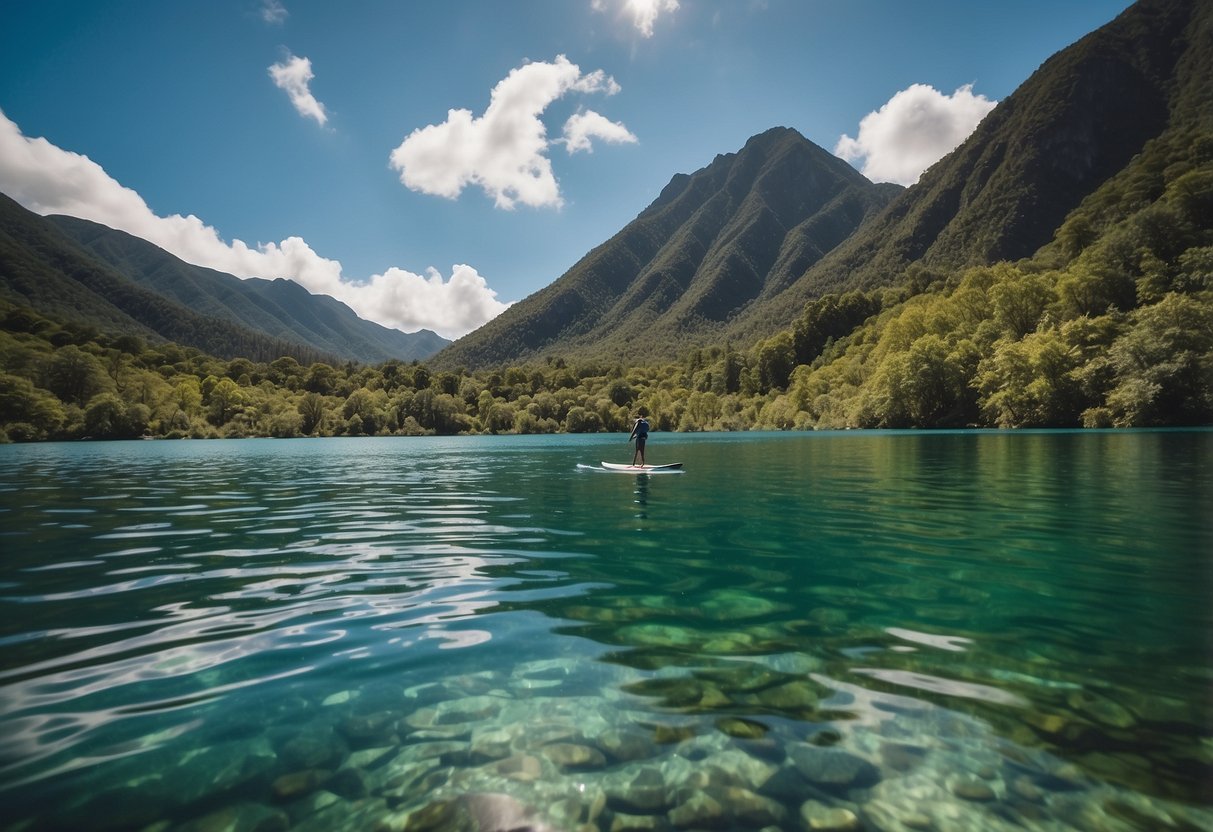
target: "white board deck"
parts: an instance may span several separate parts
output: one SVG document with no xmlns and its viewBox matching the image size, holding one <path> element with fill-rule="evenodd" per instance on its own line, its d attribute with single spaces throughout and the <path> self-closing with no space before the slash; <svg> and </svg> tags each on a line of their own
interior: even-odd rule
<svg viewBox="0 0 1213 832">
<path fill-rule="evenodd" d="M 654 473 L 678 471 L 682 469 L 682 462 L 657 465 L 647 464 L 642 466 L 617 463 L 613 463 L 602 461 L 601 465 L 606 470 L 637 474 L 644 473 Z"/>
</svg>

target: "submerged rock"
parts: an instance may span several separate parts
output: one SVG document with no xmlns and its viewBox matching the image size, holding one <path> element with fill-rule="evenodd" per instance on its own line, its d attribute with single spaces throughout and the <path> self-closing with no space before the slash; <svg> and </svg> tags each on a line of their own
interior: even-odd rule
<svg viewBox="0 0 1213 832">
<path fill-rule="evenodd" d="M 437 706 L 435 724 L 441 726 L 482 721 L 496 716 L 502 708 L 502 700 L 494 697 L 483 695 L 477 695 L 460 699 L 444 701 Z"/>
<path fill-rule="evenodd" d="M 177 827 L 177 832 L 285 832 L 290 826 L 288 817 L 284 812 L 256 803 L 242 803 L 226 807 Z"/>
<path fill-rule="evenodd" d="M 715 724 L 718 730 L 731 737 L 745 739 L 759 739 L 766 735 L 769 730 L 767 726 L 757 721 L 741 718 L 729 717 L 718 719 Z"/>
<path fill-rule="evenodd" d="M 871 786 L 880 780 L 879 770 L 868 761 L 839 749 L 823 748 L 806 744 L 797 744 L 789 751 L 792 762 L 803 777 L 818 787 L 832 791 L 840 791 Z"/>
<path fill-rule="evenodd" d="M 786 605 L 778 604 L 760 596 L 741 590 L 729 589 L 715 593 L 699 605 L 699 610 L 708 618 L 725 621 L 762 617 L 787 608 Z"/>
<path fill-rule="evenodd" d="M 997 796 L 993 789 L 986 783 L 978 779 L 962 778 L 952 783 L 951 788 L 952 793 L 966 800 L 977 802 L 988 802 L 996 800 Z"/>
<path fill-rule="evenodd" d="M 651 815 L 631 815 L 624 813 L 616 812 L 612 817 L 609 832 L 660 832 L 666 828 L 666 820 L 663 816 Z"/>
<path fill-rule="evenodd" d="M 551 832 L 552 828 L 536 810 L 505 794 L 487 793 L 474 793 L 432 803 L 408 813 L 402 828 L 404 832 L 522 832 Z"/>
<path fill-rule="evenodd" d="M 490 767 L 492 771 L 504 778 L 519 782 L 536 782 L 543 776 L 543 769 L 541 761 L 537 757 L 527 754 L 516 754 L 496 762 Z"/>
<path fill-rule="evenodd" d="M 308 769 L 282 775 L 275 779 L 271 786 L 271 791 L 277 800 L 291 800 L 305 795 L 320 788 L 331 776 L 332 772 L 321 769 Z"/>
<path fill-rule="evenodd" d="M 591 768 L 600 768 L 606 765 L 605 756 L 598 750 L 584 745 L 569 743 L 553 743 L 543 747 L 540 752 L 550 760 L 565 769 L 576 770 Z"/>
<path fill-rule="evenodd" d="M 678 828 L 697 827 L 715 827 L 723 825 L 726 819 L 726 814 L 723 806 L 714 798 L 703 792 L 694 792 L 686 800 L 668 813 L 669 822 Z"/>
<path fill-rule="evenodd" d="M 645 766 L 633 767 L 610 773 L 603 778 L 602 783 L 610 808 L 624 812 L 643 815 L 664 812 L 672 806 L 669 796 L 668 784 L 662 770 L 655 766 Z"/>
<path fill-rule="evenodd" d="M 620 762 L 626 762 L 649 759 L 655 755 L 655 746 L 653 741 L 650 737 L 634 731 L 611 729 L 598 736 L 597 741 L 602 750 L 614 760 Z"/>
<path fill-rule="evenodd" d="M 324 725 L 314 725 L 307 731 L 297 735 L 283 743 L 279 750 L 279 754 L 283 762 L 292 769 L 321 768 L 335 763 L 346 754 L 346 749 L 331 727 Z"/>
<path fill-rule="evenodd" d="M 394 742 L 396 738 L 394 727 L 402 714 L 395 711 L 382 711 L 373 713 L 350 716 L 340 722 L 337 729 L 354 745 L 369 745 L 386 742 Z"/>
<path fill-rule="evenodd" d="M 756 695 L 758 703 L 767 707 L 787 711 L 809 711 L 816 708 L 820 700 L 820 689 L 811 683 L 797 680 L 763 690 Z"/>
<path fill-rule="evenodd" d="M 862 827 L 855 813 L 848 809 L 841 807 L 832 807 L 815 800 L 809 800 L 800 807 L 800 817 L 804 828 L 813 832 L 854 832 Z"/>
</svg>

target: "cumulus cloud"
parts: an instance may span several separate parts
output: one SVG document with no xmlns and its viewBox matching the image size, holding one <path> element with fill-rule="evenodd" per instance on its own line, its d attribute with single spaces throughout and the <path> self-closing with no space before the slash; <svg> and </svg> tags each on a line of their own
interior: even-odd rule
<svg viewBox="0 0 1213 832">
<path fill-rule="evenodd" d="M 591 110 L 575 114 L 568 119 L 563 128 L 564 142 L 569 155 L 582 150 L 592 152 L 591 138 L 598 138 L 611 143 L 634 143 L 639 140 L 621 122 L 613 122 L 596 112 Z"/>
<path fill-rule="evenodd" d="M 628 20 L 641 36 L 645 38 L 651 38 L 657 18 L 663 14 L 675 12 L 679 7 L 679 0 L 623 0 L 622 4 L 617 4 L 623 17 Z M 606 12 L 613 4 L 605 0 L 592 0 L 591 5 L 592 9 L 599 12 Z"/>
<path fill-rule="evenodd" d="M 465 109 L 449 109 L 446 122 L 413 130 L 390 155 L 390 166 L 399 172 L 402 184 L 415 191 L 455 199 L 467 185 L 480 186 L 499 208 L 511 209 L 518 203 L 534 207 L 562 205 L 560 190 L 547 154 L 550 144 L 541 115 L 549 105 L 570 92 L 616 94 L 621 87 L 601 70 L 585 74 L 562 54 L 552 62 L 531 62 L 515 69 L 492 90 L 488 107 L 480 117 Z M 593 113 L 609 128 L 593 120 L 574 122 L 576 149 L 590 149 L 591 136 L 617 142 L 627 129 Z"/>
<path fill-rule="evenodd" d="M 324 106 L 314 97 L 310 90 L 310 83 L 314 76 L 309 58 L 289 55 L 288 59 L 269 67 L 268 72 L 275 85 L 286 92 L 292 104 L 302 117 L 315 119 L 322 127 L 326 124 L 328 119 Z"/>
<path fill-rule="evenodd" d="M 319 256 L 301 237 L 251 246 L 240 240 L 225 242 L 215 229 L 193 215 L 157 216 L 135 190 L 122 186 L 86 156 L 61 149 L 44 138 L 29 138 L 0 110 L 0 190 L 36 214 L 65 214 L 98 222 L 142 238 L 195 265 L 213 268 L 240 277 L 288 278 L 300 284 L 312 293 L 329 295 L 349 305 L 360 317 L 402 330 L 431 329 L 448 338 L 456 338 L 485 323 L 508 307 L 471 265 L 455 265 L 448 280 L 431 267 L 423 275 L 393 267 L 362 282 L 344 278 L 340 262 Z"/>
<path fill-rule="evenodd" d="M 904 185 L 914 184 L 925 170 L 964 141 L 998 102 L 973 94 L 971 85 L 964 85 L 948 97 L 929 85 L 915 84 L 896 94 L 878 110 L 867 115 L 861 120 L 857 136 L 842 135 L 835 148 L 835 154 L 848 161 L 862 160 L 861 172 L 873 181 L 893 182 Z"/>
<path fill-rule="evenodd" d="M 279 0 L 262 0 L 259 13 L 264 22 L 274 25 L 279 25 L 283 23 L 288 16 L 288 11 Z"/>
</svg>

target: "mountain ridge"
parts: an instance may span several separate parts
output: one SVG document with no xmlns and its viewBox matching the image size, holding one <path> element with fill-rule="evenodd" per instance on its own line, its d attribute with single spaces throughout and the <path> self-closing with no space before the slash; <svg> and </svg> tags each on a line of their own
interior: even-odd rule
<svg viewBox="0 0 1213 832">
<path fill-rule="evenodd" d="M 348 306 L 329 296 L 309 293 L 303 286 L 287 279 L 239 278 L 217 270 L 190 264 L 141 238 L 91 221 L 56 214 L 45 218 L 78 243 L 137 284 L 198 310 L 285 340 L 295 341 L 343 358 L 372 363 L 393 359 L 411 360 L 427 358 L 450 342 L 427 329 L 407 334 L 358 317 Z"/>
<path fill-rule="evenodd" d="M 35 309 L 104 330 L 173 341 L 222 357 L 275 357 L 288 354 L 303 362 L 417 360 L 429 357 L 449 341 L 426 330 L 409 335 L 359 318 L 346 305 L 330 297 L 312 294 L 290 280 L 240 279 L 215 270 L 191 265 L 145 240 L 91 221 L 63 216 L 41 217 L 0 193 L 0 295 Z"/>
<path fill-rule="evenodd" d="M 653 330 L 705 332 L 720 328 L 741 306 L 762 294 L 769 281 L 786 280 L 791 271 L 811 263 L 848 234 L 891 195 L 889 188 L 872 184 L 850 166 L 816 146 L 791 128 L 777 127 L 751 138 L 737 153 L 721 154 L 696 173 L 675 175 L 656 198 L 614 237 L 592 250 L 561 277 L 436 356 L 439 365 L 476 365 L 536 356 L 558 343 L 577 351 L 609 339 L 627 354 L 626 344 L 668 353 Z M 789 181 L 811 183 L 809 188 L 789 189 Z"/>
<path fill-rule="evenodd" d="M 799 219 L 800 234 L 774 220 L 760 176 L 751 177 L 752 193 L 741 195 L 742 169 L 756 160 L 759 145 L 773 155 L 793 131 L 778 127 L 753 137 L 739 152 L 720 156 L 694 174 L 675 174 L 652 205 L 556 280 L 437 355 L 438 365 L 482 366 L 546 358 L 595 356 L 630 362 L 672 358 L 687 348 L 730 342 L 750 343 L 790 326 L 806 304 L 825 293 L 890 286 L 905 282 L 911 265 L 930 272 L 1029 257 L 1050 243 L 1068 214 L 1175 122 L 1209 117 L 1213 63 L 1209 57 L 1210 3 L 1140 0 L 1117 17 L 1046 60 L 1023 84 L 996 106 L 961 145 L 926 171 L 914 186 L 894 193 L 877 185 L 833 196 L 836 210 Z M 800 136 L 826 171 L 850 166 Z M 742 229 L 707 221 L 724 206 L 745 218 Z M 789 198 L 814 192 L 821 185 L 789 165 L 799 179 Z M 677 209 L 688 215 L 674 229 L 659 220 Z M 736 164 L 739 175 L 729 183 L 728 173 Z"/>
</svg>

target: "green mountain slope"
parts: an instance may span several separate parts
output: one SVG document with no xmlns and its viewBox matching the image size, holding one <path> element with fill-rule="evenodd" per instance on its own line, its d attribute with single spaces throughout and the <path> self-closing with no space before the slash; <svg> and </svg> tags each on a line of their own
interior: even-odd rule
<svg viewBox="0 0 1213 832">
<path fill-rule="evenodd" d="M 54 225 L 0 193 L 0 296 L 50 316 L 91 326 L 106 332 L 136 335 L 153 340 L 168 340 L 226 358 L 241 356 L 263 361 L 288 354 L 305 363 L 331 358 L 325 352 L 303 344 L 267 335 L 218 317 L 201 314 L 156 292 L 140 287 L 75 243 Z"/>
<path fill-rule="evenodd" d="M 574 359 L 596 356 L 634 362 L 673 358 L 691 346 L 751 343 L 791 325 L 808 302 L 826 293 L 902 284 L 911 266 L 940 271 L 1031 256 L 1050 241 L 1068 215 L 1166 131 L 1207 116 L 1213 106 L 1207 45 L 1212 3 L 1183 0 L 1141 0 L 1116 19 L 1049 59 L 1018 89 L 998 105 L 966 141 L 905 190 L 871 184 L 791 131 L 778 129 L 753 138 L 739 154 L 722 157 L 692 176 L 677 175 L 653 206 L 555 282 L 438 355 L 439 364 L 481 366 L 554 355 Z"/>
<path fill-rule="evenodd" d="M 939 270 L 1029 257 L 1050 240 L 1066 216 L 1170 126 L 1209 111 L 1208 48 L 1210 3 L 1184 0 L 1141 0 L 1113 21 L 1050 58 L 1010 96 L 1001 101 L 961 146 L 923 174 L 921 180 L 895 199 L 859 233 L 821 259 L 783 293 L 750 308 L 731 333 L 736 338 L 768 334 L 772 323 L 787 324 L 809 300 L 828 291 L 874 287 L 899 282 L 910 264 Z"/>
<path fill-rule="evenodd" d="M 780 291 L 847 237 L 872 213 L 882 207 L 899 187 L 873 185 L 857 171 L 788 128 L 776 128 L 751 139 L 740 152 L 721 156 L 693 175 L 676 175 L 651 205 L 609 241 L 589 253 L 556 282 L 518 304 L 440 354 L 435 360 L 442 366 L 479 366 L 547 355 L 604 354 L 633 357 L 675 354 L 689 345 L 702 343 L 749 303 Z"/>
<path fill-rule="evenodd" d="M 140 238 L 85 220 L 63 216 L 47 217 L 48 221 L 133 282 L 200 313 L 212 316 L 342 358 L 372 363 L 395 359 L 403 360 L 426 359 L 450 342 L 427 330 L 408 334 L 359 318 L 348 306 L 328 296 L 313 295 L 292 280 L 241 279 L 215 270 L 191 265 Z"/>
</svg>

